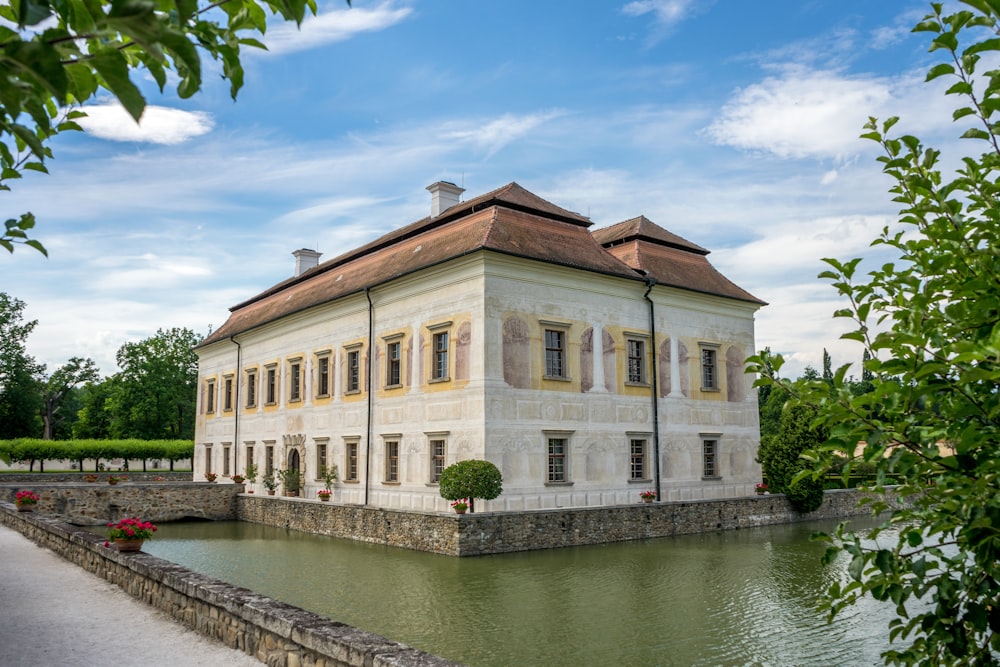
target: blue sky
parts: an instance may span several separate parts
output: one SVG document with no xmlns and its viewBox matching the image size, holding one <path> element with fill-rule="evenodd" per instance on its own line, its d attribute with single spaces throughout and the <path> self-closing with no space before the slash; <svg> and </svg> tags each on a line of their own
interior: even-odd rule
<svg viewBox="0 0 1000 667">
<path fill-rule="evenodd" d="M 245 52 L 246 83 L 235 103 L 210 62 L 202 94 L 183 101 L 144 82 L 150 106 L 139 128 L 106 99 L 89 107 L 88 133 L 58 137 L 48 175 L 30 174 L 5 195 L 7 216 L 32 210 L 49 259 L 27 248 L 0 258 L 0 289 L 27 303 L 26 316 L 40 321 L 27 350 L 52 370 L 74 355 L 93 357 L 105 375 L 117 371 L 113 357 L 121 344 L 153 335 L 158 328 L 188 327 L 202 334 L 224 323 L 230 307 L 291 275 L 295 248 L 315 247 L 328 259 L 429 213 L 428 184 L 441 179 L 463 184 L 469 198 L 513 181 L 561 206 L 589 216 L 599 228 L 640 214 L 713 252 L 708 258 L 730 279 L 771 304 L 757 313 L 757 345 L 785 353 L 789 376 L 820 363 L 824 346 L 838 365 L 861 357 L 855 344 L 838 340 L 848 323 L 830 317 L 840 305 L 832 288 L 817 278 L 823 257 L 879 259 L 867 245 L 895 216 L 873 143 L 858 139 L 867 116 L 900 115 L 900 128 L 953 152 L 958 149 L 948 101 L 923 76 L 938 54 L 927 54 L 928 37 L 909 30 L 929 9 L 927 2 L 852 0 L 649 0 L 609 2 L 458 2 L 439 0 L 355 0 L 351 9 L 334 0 L 301 27 L 274 24 L 265 39 L 270 52 Z"/>
</svg>

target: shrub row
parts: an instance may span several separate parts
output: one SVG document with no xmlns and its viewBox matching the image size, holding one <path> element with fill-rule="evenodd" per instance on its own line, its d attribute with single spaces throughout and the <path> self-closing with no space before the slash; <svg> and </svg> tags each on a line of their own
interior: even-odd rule
<svg viewBox="0 0 1000 667">
<path fill-rule="evenodd" d="M 23 438 L 10 440 L 0 440 L 0 459 L 9 464 L 24 462 L 29 463 L 32 470 L 36 461 L 40 463 L 40 469 L 44 470 L 44 461 L 76 461 L 83 471 L 83 460 L 93 460 L 96 471 L 102 460 L 119 459 L 142 461 L 144 470 L 146 460 L 157 459 L 171 461 L 171 469 L 175 461 L 193 458 L 194 441 L 186 440 L 66 440 L 61 441 Z"/>
</svg>

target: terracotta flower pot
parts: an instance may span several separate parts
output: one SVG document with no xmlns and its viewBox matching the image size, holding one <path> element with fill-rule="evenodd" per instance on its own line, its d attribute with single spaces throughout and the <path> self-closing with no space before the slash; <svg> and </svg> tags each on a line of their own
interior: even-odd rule
<svg viewBox="0 0 1000 667">
<path fill-rule="evenodd" d="M 16 503 L 17 510 L 20 512 L 29 512 L 34 511 L 36 504 L 34 503 Z"/>
<path fill-rule="evenodd" d="M 144 540 L 138 539 L 120 539 L 116 538 L 114 541 L 119 552 L 127 553 L 128 552 L 140 552 Z"/>
</svg>

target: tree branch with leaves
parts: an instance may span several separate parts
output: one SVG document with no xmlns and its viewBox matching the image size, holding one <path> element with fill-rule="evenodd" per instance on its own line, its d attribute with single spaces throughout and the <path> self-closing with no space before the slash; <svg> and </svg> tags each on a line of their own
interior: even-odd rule
<svg viewBox="0 0 1000 667">
<path fill-rule="evenodd" d="M 841 336 L 864 346 L 863 391 L 852 391 L 846 379 L 847 366 L 836 370 L 831 382 L 788 383 L 777 378 L 781 358 L 752 357 L 750 370 L 761 373 L 761 385 L 781 385 L 793 392 L 789 405 L 810 405 L 817 413 L 812 425 L 828 429 L 828 440 L 805 454 L 813 469 L 800 474 L 817 477 L 839 464 L 846 482 L 852 468 L 862 462 L 875 467 L 873 511 L 888 511 L 888 521 L 863 538 L 844 527 L 825 537 L 828 558 L 849 557 L 849 580 L 831 585 L 827 601 L 831 617 L 864 595 L 893 604 L 897 612 L 888 629 L 892 646 L 882 655 L 888 663 L 904 665 L 998 665 L 1000 659 L 1000 276 L 1000 70 L 982 68 L 984 54 L 994 63 L 1000 53 L 1000 1 L 963 0 L 964 9 L 946 15 L 940 3 L 913 30 L 931 34 L 930 50 L 945 53 L 947 61 L 930 68 L 926 79 L 953 78 L 946 94 L 958 100 L 951 120 L 969 125 L 961 136 L 981 147 L 964 156 L 954 176 L 944 175 L 939 166 L 941 154 L 912 135 L 893 135 L 898 119 L 870 120 L 862 136 L 882 146 L 881 168 L 891 179 L 891 197 L 900 207 L 898 224 L 887 228 L 871 244 L 892 251 L 896 258 L 862 276 L 860 260 L 825 260 L 830 269 L 822 273 L 849 305 L 834 314 L 852 321 L 852 328 Z M 885 487 L 888 479 L 900 481 L 894 492 L 905 502 L 893 505 Z"/>
</svg>

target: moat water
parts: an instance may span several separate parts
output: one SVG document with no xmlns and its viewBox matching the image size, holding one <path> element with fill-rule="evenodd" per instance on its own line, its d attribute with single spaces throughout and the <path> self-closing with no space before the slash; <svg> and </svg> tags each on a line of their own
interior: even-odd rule
<svg viewBox="0 0 1000 667">
<path fill-rule="evenodd" d="M 869 600 L 842 613 L 829 625 L 819 607 L 823 592 L 833 581 L 846 579 L 846 559 L 825 568 L 820 561 L 824 546 L 809 540 L 813 530 L 832 530 L 836 523 L 804 523 L 672 538 L 461 559 L 238 522 L 166 524 L 142 549 L 153 555 L 351 625 L 472 666 L 685 665 L 717 666 L 732 665 L 877 665 L 886 647 L 891 607 Z"/>
</svg>

